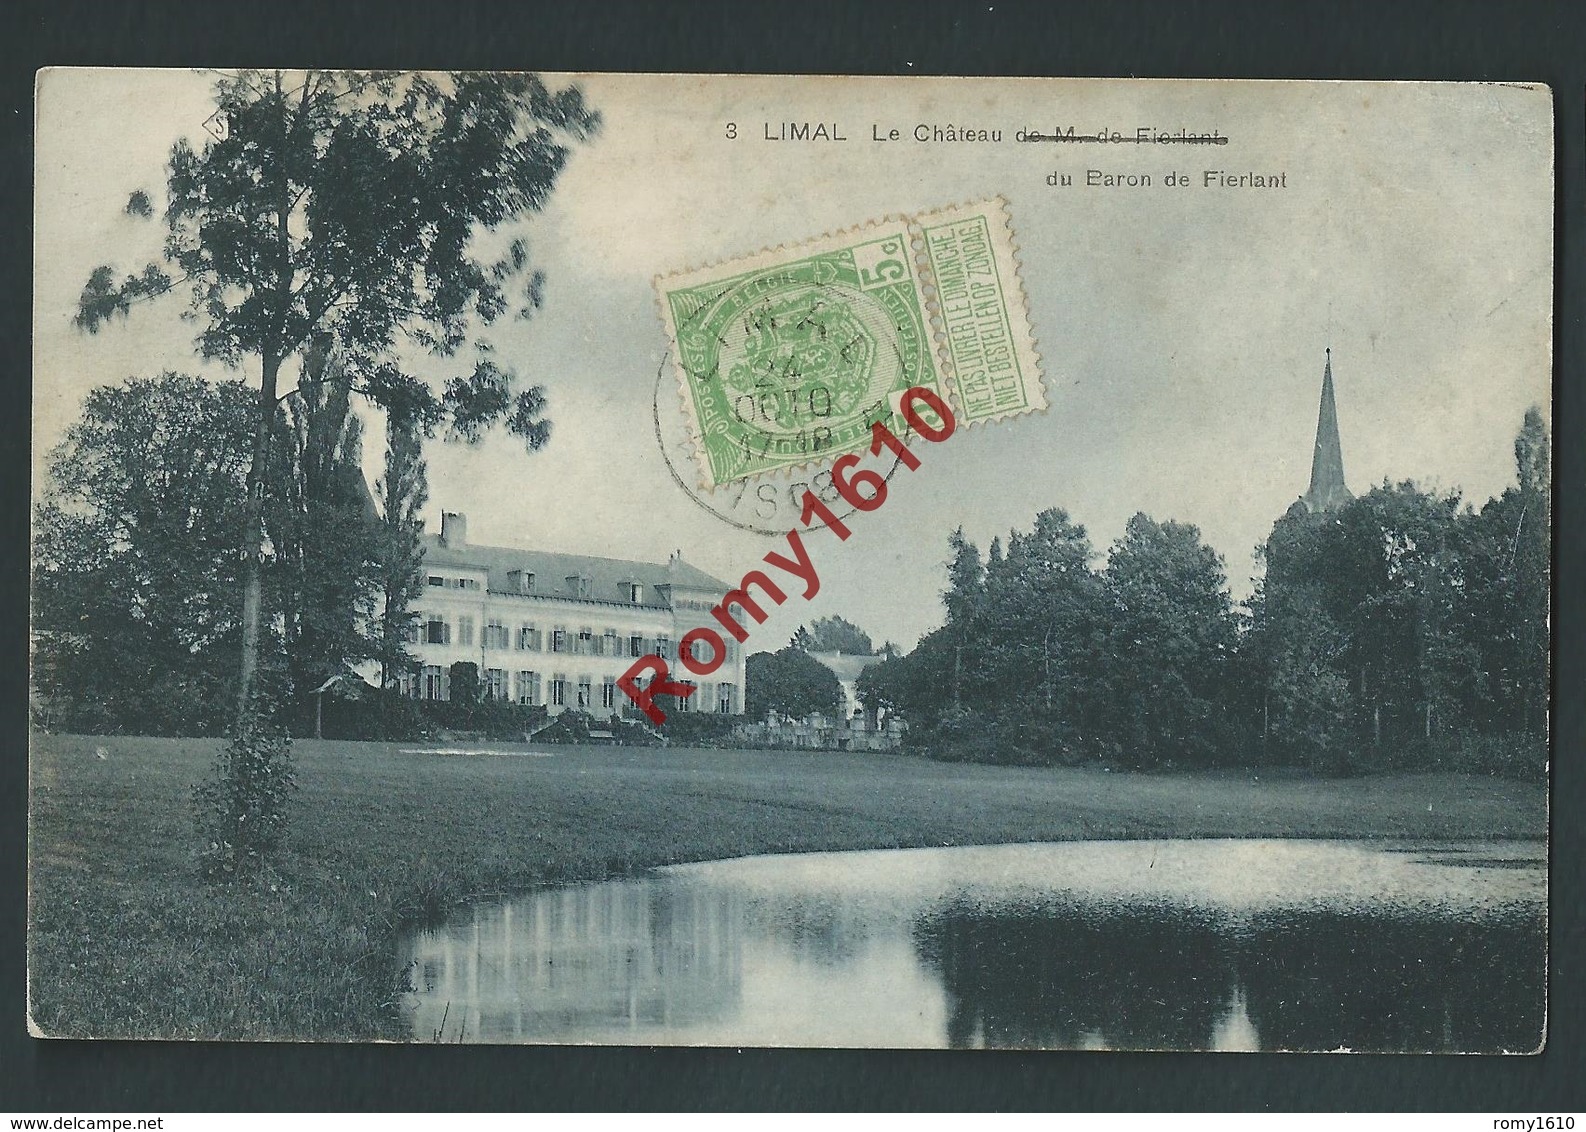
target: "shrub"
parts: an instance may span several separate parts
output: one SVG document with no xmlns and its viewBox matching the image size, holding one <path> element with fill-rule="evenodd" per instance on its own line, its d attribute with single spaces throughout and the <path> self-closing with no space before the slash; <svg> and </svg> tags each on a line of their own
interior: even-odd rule
<svg viewBox="0 0 1586 1132">
<path fill-rule="evenodd" d="M 521 740 L 529 732 L 543 724 L 548 717 L 548 709 L 542 706 L 528 706 L 503 701 L 487 700 L 475 703 L 452 701 L 410 701 L 419 719 L 430 729 L 439 728 L 454 731 L 478 732 L 492 739 Z"/>
<path fill-rule="evenodd" d="M 280 724 L 276 705 L 264 692 L 256 695 L 243 723 L 218 756 L 209 773 L 194 789 L 195 822 L 200 841 L 200 868 L 210 879 L 227 879 L 256 871 L 281 846 L 287 828 L 287 802 L 296 785 L 291 760 L 291 740 Z"/>
<path fill-rule="evenodd" d="M 425 738 L 435 727 L 422 713 L 418 702 L 403 696 L 392 688 L 356 699 L 343 699 L 327 696 L 323 706 L 323 736 L 328 739 L 391 741 L 406 741 Z M 313 724 L 311 717 L 308 725 L 310 732 Z"/>
<path fill-rule="evenodd" d="M 1547 743 L 1542 736 L 1524 732 L 1504 732 L 1485 734 L 1465 732 L 1455 737 L 1440 760 L 1446 768 L 1462 772 L 1543 781 L 1546 776 L 1548 756 Z"/>
<path fill-rule="evenodd" d="M 911 726 L 904 734 L 904 749 L 938 760 L 1027 766 L 1072 765 L 1086 758 L 1085 748 L 1071 727 L 1063 721 L 1024 711 L 984 713 L 961 707 L 948 708 L 933 724 Z"/>
<path fill-rule="evenodd" d="M 673 711 L 668 713 L 667 720 L 660 730 L 666 735 L 670 743 L 681 746 L 706 747 L 732 745 L 732 731 L 735 725 L 742 722 L 742 717 L 724 714 Z"/>
</svg>

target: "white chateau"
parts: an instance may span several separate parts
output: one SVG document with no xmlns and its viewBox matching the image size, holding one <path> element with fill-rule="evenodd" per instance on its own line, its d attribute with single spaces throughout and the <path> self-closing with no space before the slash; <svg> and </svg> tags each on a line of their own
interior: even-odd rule
<svg viewBox="0 0 1586 1132">
<path fill-rule="evenodd" d="M 673 666 L 672 678 L 696 685 L 699 691 L 679 703 L 676 711 L 742 715 L 745 674 L 744 647 L 727 636 L 727 656 L 711 680 L 695 680 L 677 665 L 677 643 L 692 628 L 717 625 L 710 613 L 730 586 L 683 561 L 679 550 L 666 565 L 470 544 L 464 514 L 443 512 L 440 535 L 423 535 L 425 589 L 414 605 L 416 617 L 410 646 L 423 664 L 417 675 L 403 678 L 402 692 L 416 699 L 449 700 L 449 666 L 463 660 L 478 665 L 483 698 L 547 707 L 553 715 L 570 708 L 608 717 L 632 706 L 615 682 L 639 657 L 656 652 Z"/>
</svg>

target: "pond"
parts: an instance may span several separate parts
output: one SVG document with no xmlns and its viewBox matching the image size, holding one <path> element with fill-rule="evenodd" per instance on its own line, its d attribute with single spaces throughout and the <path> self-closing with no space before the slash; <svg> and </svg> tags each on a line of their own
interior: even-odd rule
<svg viewBox="0 0 1586 1132">
<path fill-rule="evenodd" d="M 477 905 L 404 941 L 414 991 L 407 1004 L 414 1039 L 428 1041 L 799 1046 L 1527 1052 L 1539 1047 L 1544 1025 L 1547 860 L 1541 842 L 1429 844 L 1333 841 L 1189 840 L 1061 843 L 765 856 L 662 868 L 640 878 L 549 890 Z"/>
</svg>

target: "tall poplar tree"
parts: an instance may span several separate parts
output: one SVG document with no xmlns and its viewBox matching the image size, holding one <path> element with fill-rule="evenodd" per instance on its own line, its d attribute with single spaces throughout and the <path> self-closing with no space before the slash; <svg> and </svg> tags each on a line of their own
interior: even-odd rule
<svg viewBox="0 0 1586 1132">
<path fill-rule="evenodd" d="M 426 471 L 422 451 L 424 424 L 397 407 L 387 410 L 386 428 L 387 440 L 384 471 L 377 488 L 380 517 L 379 571 L 382 593 L 377 657 L 381 666 L 381 688 L 388 688 L 415 663 L 406 646 L 412 638 L 413 603 L 423 591 L 421 537 L 424 523 L 419 515 L 428 500 Z"/>
</svg>

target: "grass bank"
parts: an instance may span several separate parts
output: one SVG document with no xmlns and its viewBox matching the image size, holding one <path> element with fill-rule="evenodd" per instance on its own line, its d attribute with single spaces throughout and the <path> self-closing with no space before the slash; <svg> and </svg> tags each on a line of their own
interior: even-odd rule
<svg viewBox="0 0 1586 1132">
<path fill-rule="evenodd" d="M 46 1034 L 110 1037 L 400 1039 L 393 940 L 403 925 L 474 896 L 608 877 L 660 864 L 762 853 L 1103 838 L 1263 836 L 1455 838 L 1544 836 L 1546 791 L 1539 785 L 1445 773 L 1333 780 L 1223 772 L 1163 775 L 933 763 L 905 756 L 555 747 L 527 757 L 465 757 L 416 752 L 425 745 L 299 741 L 295 746 L 300 789 L 293 806 L 290 848 L 272 876 L 230 887 L 211 887 L 196 877 L 188 797 L 217 747 L 214 740 L 37 736 L 31 758 L 29 981 L 33 1022 Z"/>
</svg>

